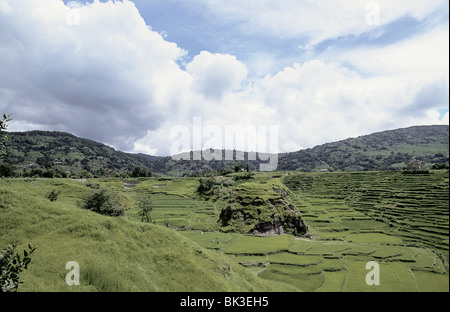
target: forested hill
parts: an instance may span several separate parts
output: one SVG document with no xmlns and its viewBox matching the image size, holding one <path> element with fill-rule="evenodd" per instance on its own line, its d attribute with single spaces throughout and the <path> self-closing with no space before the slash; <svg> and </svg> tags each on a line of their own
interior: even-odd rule
<svg viewBox="0 0 450 312">
<path fill-rule="evenodd" d="M 176 161 L 169 157 L 159 157 L 141 154 L 131 154 L 118 151 L 108 146 L 91 140 L 80 138 L 68 133 L 40 131 L 30 131 L 28 132 L 9 132 L 8 148 L 9 154 L 2 161 L 0 176 L 14 175 L 19 176 L 75 176 L 80 178 L 94 176 L 149 176 L 151 171 L 154 175 L 197 175 L 204 171 L 219 170 L 236 166 L 236 161 Z M 356 171 L 379 170 L 398 170 L 413 162 L 419 163 L 426 168 L 438 163 L 449 163 L 449 126 L 418 126 L 386 131 L 326 144 L 312 148 L 290 153 L 279 154 L 277 171 Z M 243 161 L 239 163 L 249 163 L 249 170 L 258 170 L 258 161 Z"/>
<path fill-rule="evenodd" d="M 341 171 L 394 170 L 403 168 L 411 162 L 419 163 L 426 168 L 438 163 L 449 163 L 449 125 L 439 125 L 437 126 L 417 126 L 385 131 L 322 145 L 313 148 L 280 155 L 278 170 L 316 171 L 320 170 Z"/>
<path fill-rule="evenodd" d="M 118 151 L 104 144 L 87 139 L 77 137 L 69 133 L 41 131 L 31 131 L 27 132 L 13 132 L 7 133 L 8 138 L 7 145 L 8 154 L 3 161 L 8 164 L 13 166 L 16 173 L 20 175 L 42 176 L 46 176 L 81 177 L 100 176 L 129 175 L 136 167 L 146 169 L 150 167 L 148 159 L 135 157 L 133 155 Z M 149 171 L 145 172 L 141 172 L 140 175 L 146 175 Z"/>
</svg>

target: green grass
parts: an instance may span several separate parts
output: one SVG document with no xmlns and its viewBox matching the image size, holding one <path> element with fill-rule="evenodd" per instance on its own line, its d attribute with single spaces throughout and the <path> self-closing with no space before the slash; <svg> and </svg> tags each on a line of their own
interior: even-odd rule
<svg viewBox="0 0 450 312">
<path fill-rule="evenodd" d="M 287 176 L 275 173 L 255 174 L 251 181 L 239 180 L 222 189 L 219 194 L 206 200 L 196 193 L 198 178 L 153 178 L 125 182 L 119 179 L 91 179 L 87 182 L 63 179 L 0 179 L 0 245 L 5 246 L 10 240 L 20 243 L 19 250 L 30 243 L 38 248 L 33 255 L 30 267 L 23 275 L 22 291 L 271 291 L 448 291 L 448 171 L 437 171 L 427 176 L 403 175 L 399 172 L 333 173 L 292 173 Z M 286 199 L 300 211 L 313 238 L 296 237 L 289 235 L 248 235 L 236 228 L 231 232 L 220 232 L 225 229 L 217 222 L 222 206 L 234 199 L 262 199 L 266 202 L 280 197 L 273 188 L 287 191 Z M 118 195 L 125 208 L 125 216 L 117 218 L 101 216 L 78 208 L 76 202 L 96 184 L 107 187 Z M 145 193 L 151 196 L 154 206 L 152 216 L 155 224 L 144 224 L 138 220 L 136 202 L 139 195 Z M 67 261 L 79 261 L 81 268 L 82 285 L 78 287 L 64 285 Z M 367 286 L 364 280 L 368 271 L 364 265 L 369 261 L 377 261 L 380 265 L 381 286 Z M 50 202 L 45 195 L 53 189 L 62 191 L 56 202 Z"/>
<path fill-rule="evenodd" d="M 198 186 L 198 178 L 151 178 L 139 183 L 136 187 L 136 191 L 143 191 L 153 193 L 162 193 L 174 195 L 194 197 Z"/>
<path fill-rule="evenodd" d="M 91 190 L 84 185 L 71 180 L 39 180 L 0 180 L 0 192 L 2 196 L 0 202 L 0 226 L 2 230 L 0 245 L 5 247 L 10 240 L 18 243 L 18 251 L 29 243 L 37 248 L 28 269 L 21 276 L 24 283 L 18 290 L 23 291 L 199 291 L 260 291 L 293 290 L 293 288 L 282 284 L 275 285 L 261 279 L 226 257 L 203 248 L 182 235 L 158 225 L 146 224 L 130 220 L 126 217 L 107 217 L 76 207 L 76 200 L 83 194 Z M 77 261 L 80 266 L 81 277 L 80 286 L 68 286 L 65 282 L 65 276 L 69 271 L 65 269 L 65 264 L 70 261 Z M 51 203 L 45 196 L 46 191 L 55 188 L 61 189 L 60 199 Z"/>
<path fill-rule="evenodd" d="M 342 291 L 359 292 L 369 291 L 372 292 L 413 292 L 418 290 L 416 287 L 414 277 L 411 273 L 407 265 L 403 263 L 380 263 L 380 285 L 366 285 L 366 276 L 370 271 L 365 268 L 367 261 L 351 260 L 348 263 L 348 270 L 347 277 Z"/>
<path fill-rule="evenodd" d="M 423 271 L 412 271 L 418 287 L 419 291 L 430 292 L 449 292 L 448 275 L 444 274 L 440 274 Z"/>
<path fill-rule="evenodd" d="M 402 243 L 402 239 L 401 238 L 382 233 L 358 233 L 354 234 L 350 234 L 344 239 L 350 242 L 371 243 Z"/>
<path fill-rule="evenodd" d="M 288 253 L 277 253 L 279 254 L 271 255 L 269 256 L 269 260 L 271 263 L 282 264 L 288 264 L 298 266 L 303 266 L 316 265 L 320 263 L 323 259 L 321 256 L 309 255 L 297 256 L 299 255 Z"/>
<path fill-rule="evenodd" d="M 283 250 L 287 250 L 292 243 L 292 239 L 290 235 L 278 236 L 270 236 L 262 237 L 243 235 L 230 246 L 225 249 L 225 252 L 229 254 L 255 254 L 259 255 L 264 254 L 278 252 Z"/>
</svg>

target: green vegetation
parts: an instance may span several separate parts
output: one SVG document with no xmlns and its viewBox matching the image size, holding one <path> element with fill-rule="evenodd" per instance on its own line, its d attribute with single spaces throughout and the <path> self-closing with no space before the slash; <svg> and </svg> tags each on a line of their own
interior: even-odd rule
<svg viewBox="0 0 450 312">
<path fill-rule="evenodd" d="M 124 216 L 114 218 L 78 208 L 77 202 L 85 194 L 89 194 L 93 191 L 86 183 L 67 179 L 1 179 L 0 184 L 0 227 L 2 231 L 0 238 L 0 246 L 12 240 L 18 241 L 17 247 L 21 248 L 26 241 L 38 248 L 33 255 L 32 265 L 21 275 L 23 283 L 19 291 L 184 291 L 290 291 L 295 290 L 290 285 L 275 284 L 259 278 L 227 257 L 201 247 L 178 233 L 163 226 L 133 220 L 133 214 L 138 208 L 134 205 L 136 194 L 134 189 L 121 188 L 122 199 L 128 208 Z M 68 261 L 77 261 L 80 266 L 80 286 L 68 286 L 65 282 L 65 276 L 68 272 L 64 267 Z M 50 202 L 44 194 L 55 188 L 62 191 L 58 201 Z M 103 187 L 108 184 L 112 188 L 118 187 L 119 182 L 94 180 L 91 184 L 99 183 Z"/>
<path fill-rule="evenodd" d="M 82 199 L 78 204 L 80 208 L 90 210 L 97 213 L 104 215 L 111 216 L 120 216 L 124 214 L 124 208 L 120 204 L 119 199 L 112 193 L 105 189 L 101 189 L 92 192 L 89 194 L 84 195 Z"/>
<path fill-rule="evenodd" d="M 277 177 L 272 178 L 264 174 L 254 175 L 251 182 L 239 179 L 240 183 L 236 186 L 230 186 L 227 190 L 223 190 L 220 197 L 225 203 L 219 216 L 222 231 L 259 234 L 284 234 L 288 233 L 296 235 L 308 235 L 307 228 L 302 220 L 300 212 L 292 205 L 288 190 Z"/>
<path fill-rule="evenodd" d="M 47 197 L 51 202 L 52 200 L 52 202 L 57 200 L 61 192 L 62 191 L 54 189 L 52 190 L 48 193 Z"/>
<path fill-rule="evenodd" d="M 0 253 L 2 291 L 324 291 L 449 291 L 448 125 L 400 129 L 342 141 L 295 153 L 280 155 L 280 168 L 299 171 L 344 171 L 355 170 L 360 172 L 296 172 L 253 173 L 258 162 L 247 161 L 239 162 L 175 161 L 171 159 L 122 153 L 98 143 L 66 134 L 35 131 L 11 135 L 7 145 L 1 143 L 7 162 L 0 164 L 0 176 L 9 178 L 0 178 L 0 247 L 16 242 Z M 65 284 L 66 265 L 70 260 L 80 263 L 81 279 L 80 287 Z M 380 286 L 366 285 L 366 263 L 376 261 L 381 269 Z M 10 117 L 4 115 L 0 130 L 5 130 Z M 23 258 L 13 252 L 28 246 Z M 27 266 L 33 251 L 33 265 Z M 393 169 L 397 171 L 361 171 Z M 169 177 L 165 174 L 191 177 Z"/>
<path fill-rule="evenodd" d="M 21 283 L 19 275 L 28 265 L 31 261 L 30 255 L 36 250 L 28 244 L 28 251 L 24 250 L 23 253 L 23 257 L 16 253 L 15 254 L 16 244 L 9 244 L 8 248 L 0 251 L 0 292 L 17 292 L 18 287 Z"/>
<path fill-rule="evenodd" d="M 279 170 L 308 172 L 325 170 L 330 171 L 372 171 L 401 170 L 411 163 L 421 163 L 425 171 L 437 163 L 448 164 L 449 136 L 449 126 L 417 126 L 407 128 L 386 131 L 326 144 L 309 149 L 279 155 Z"/>
<path fill-rule="evenodd" d="M 3 132 L 7 129 L 8 125 L 8 122 L 12 120 L 10 117 L 10 115 L 3 114 L 2 118 L 0 118 L 0 158 L 6 155 L 6 152 L 5 147 L 8 137 L 3 134 Z"/>
<path fill-rule="evenodd" d="M 225 178 L 232 182 L 219 183 L 211 195 L 204 196 L 197 193 L 200 178 L 94 179 L 80 181 L 65 179 L 0 179 L 0 225 L 3 231 L 0 242 L 3 246 L 14 240 L 22 247 L 29 243 L 39 248 L 33 255 L 33 265 L 23 272 L 21 291 L 204 291 L 255 291 L 259 290 L 294 291 L 448 291 L 448 170 L 438 170 L 426 175 L 405 175 L 399 172 L 341 173 L 257 173 L 249 180 L 233 180 L 233 173 Z M 247 232 L 258 222 L 235 219 L 235 228 L 221 224 L 220 214 L 227 205 L 241 206 L 249 213 L 257 206 L 262 219 L 264 207 L 274 210 L 274 203 L 281 198 L 300 212 L 311 236 L 278 235 L 268 232 L 251 235 Z M 113 218 L 78 208 L 77 202 L 89 195 L 101 193 L 107 187 L 124 208 L 124 215 Z M 69 261 L 78 261 L 81 268 L 81 285 L 76 287 L 64 284 L 65 264 Z M 365 282 L 367 261 L 377 261 L 381 269 L 381 286 L 368 286 Z M 143 223 L 140 213 L 144 197 L 151 200 L 151 223 Z M 61 192 L 57 201 L 50 202 L 46 195 L 53 190 Z"/>
<path fill-rule="evenodd" d="M 138 215 L 141 219 L 142 222 L 147 222 L 147 223 L 152 221 L 151 213 L 153 210 L 153 202 L 151 198 L 148 194 L 143 194 L 138 197 L 137 202 L 138 207 L 139 211 L 138 210 Z"/>
<path fill-rule="evenodd" d="M 19 274 L 26 269 L 31 260 L 30 255 L 36 250 L 28 244 L 29 251 L 24 250 L 23 255 L 24 253 L 23 259 L 19 254 L 15 254 L 16 243 L 9 243 L 9 245 L 6 249 L 0 250 L 0 292 L 16 292 L 21 283 Z M 8 125 L 7 123 L 11 120 L 10 115 L 3 114 L 3 116 L 0 120 L 0 161 L 7 153 L 5 146 L 5 142 L 7 141 L 8 137 L 3 134 L 3 131 L 7 129 Z M 5 168 L 9 168 L 2 163 L 1 164 L 0 176 L 5 175 Z"/>
<path fill-rule="evenodd" d="M 77 137 L 67 133 L 39 131 L 32 131 L 28 132 L 16 132 L 8 133 L 9 139 L 7 143 L 9 152 L 4 162 L 12 168 L 15 176 L 24 177 L 69 178 L 117 177 L 148 177 L 152 175 L 149 165 L 151 161 L 141 157 L 117 151 L 110 147 L 94 141 Z"/>
<path fill-rule="evenodd" d="M 158 176 L 186 176 L 195 177 L 226 176 L 233 173 L 241 173 L 235 176 L 235 180 L 251 178 L 250 172 L 258 171 L 259 161 L 249 160 L 249 153 L 244 153 L 244 160 L 209 161 L 205 160 L 174 160 L 170 157 L 159 157 L 140 154 L 130 154 L 117 151 L 110 147 L 93 141 L 76 137 L 70 134 L 58 132 L 32 131 L 9 133 L 8 147 L 10 152 L 0 170 L 0 176 L 38 177 L 57 178 L 75 177 L 79 178 L 110 177 L 132 178 Z M 420 126 L 386 131 L 326 144 L 312 148 L 290 153 L 279 154 L 278 170 L 308 172 L 325 170 L 332 171 L 367 171 L 402 170 L 411 163 L 420 163 L 423 170 L 436 169 L 448 167 L 449 159 L 449 126 Z M 226 151 L 222 151 L 222 159 L 225 159 Z M 233 151 L 234 160 L 237 152 Z"/>
</svg>

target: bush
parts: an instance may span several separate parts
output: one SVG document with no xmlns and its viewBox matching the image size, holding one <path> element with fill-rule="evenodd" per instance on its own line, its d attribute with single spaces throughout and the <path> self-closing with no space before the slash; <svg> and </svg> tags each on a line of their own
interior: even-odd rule
<svg viewBox="0 0 450 312">
<path fill-rule="evenodd" d="M 57 200 L 61 192 L 62 191 L 54 189 L 49 193 L 48 192 L 47 197 L 51 202 L 52 200 L 52 202 Z"/>
<path fill-rule="evenodd" d="M 402 173 L 405 174 L 430 174 L 429 170 L 427 170 L 423 169 L 421 164 L 419 163 L 410 163 L 404 168 Z"/>
<path fill-rule="evenodd" d="M 430 171 L 425 169 L 420 169 L 408 170 L 406 169 L 401 172 L 404 174 L 430 174 Z"/>
<path fill-rule="evenodd" d="M 18 286 L 22 283 L 19 279 L 19 275 L 28 265 L 31 261 L 30 255 L 36 250 L 28 244 L 29 251 L 24 250 L 24 255 L 22 259 L 19 255 L 14 253 L 16 246 L 15 244 L 9 244 L 8 248 L 0 251 L 0 292 L 17 292 Z"/>
<path fill-rule="evenodd" d="M 113 194 L 104 189 L 100 189 L 86 195 L 82 199 L 78 204 L 82 209 L 87 209 L 92 211 L 103 215 L 114 216 L 120 216 L 124 215 L 124 209 L 125 208 L 121 207 L 119 199 Z"/>
<path fill-rule="evenodd" d="M 215 179 L 212 177 L 208 177 L 210 178 L 203 178 L 199 180 L 199 185 L 197 189 L 198 193 L 204 195 L 209 194 L 212 190 L 215 184 Z"/>
<path fill-rule="evenodd" d="M 143 167 L 135 167 L 130 174 L 131 177 L 136 177 L 134 178 L 141 177 L 152 177 L 152 174 L 147 168 Z"/>
<path fill-rule="evenodd" d="M 0 177 L 13 177 L 14 175 L 14 170 L 15 170 L 14 166 L 9 165 L 5 163 L 1 163 L 0 161 Z"/>
<path fill-rule="evenodd" d="M 242 180 L 248 180 L 253 178 L 253 174 L 250 172 L 240 172 L 242 173 L 238 173 L 233 176 L 233 177 L 235 181 Z"/>
<path fill-rule="evenodd" d="M 151 222 L 152 220 L 150 213 L 153 211 L 153 203 L 151 198 L 150 195 L 146 194 L 145 195 L 141 195 L 139 196 L 137 201 L 137 205 L 139 209 L 138 216 L 141 217 L 141 221 L 144 222 Z"/>
<path fill-rule="evenodd" d="M 445 169 L 449 169 L 449 164 L 443 163 L 436 163 L 432 165 L 432 169 L 437 170 Z"/>
</svg>

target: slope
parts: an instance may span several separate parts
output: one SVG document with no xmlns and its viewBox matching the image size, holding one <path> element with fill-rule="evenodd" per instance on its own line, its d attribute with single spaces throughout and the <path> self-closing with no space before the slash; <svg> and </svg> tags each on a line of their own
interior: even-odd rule
<svg viewBox="0 0 450 312">
<path fill-rule="evenodd" d="M 30 244 L 37 248 L 33 255 L 29 269 L 22 273 L 23 284 L 18 291 L 98 291 L 102 292 L 121 291 L 277 291 L 295 290 L 288 286 L 265 281 L 242 268 L 223 256 L 205 249 L 174 231 L 165 228 L 161 226 L 133 221 L 126 217 L 108 217 L 78 208 L 75 204 L 82 195 L 90 190 L 85 184 L 66 179 L 1 179 L 0 184 L 0 227 L 2 231 L 0 239 L 0 248 L 5 248 L 10 241 L 18 243 L 18 252 Z M 64 282 L 67 273 L 66 264 L 71 261 L 79 262 L 81 278 L 79 286 L 69 286 Z M 61 190 L 61 194 L 57 201 L 50 202 L 45 195 L 53 189 Z M 122 193 L 122 200 L 129 204 L 133 201 Z"/>
<path fill-rule="evenodd" d="M 436 163 L 448 163 L 449 139 L 449 126 L 419 126 L 385 131 L 322 145 L 313 148 L 280 155 L 278 170 L 283 171 L 318 171 L 322 169 L 333 171 L 377 171 L 402 169 L 410 162 L 419 162 L 427 168 Z"/>
<path fill-rule="evenodd" d="M 39 169 L 52 169 L 54 173 L 58 173 L 61 177 L 72 176 L 84 177 L 94 175 L 103 176 L 126 175 L 136 167 L 140 167 L 149 168 L 151 161 L 147 158 L 136 156 L 119 151 L 101 143 L 86 139 L 77 137 L 69 133 L 40 131 L 31 131 L 27 132 L 16 132 L 8 133 L 8 140 L 7 144 L 8 154 L 4 161 L 10 165 L 15 166 L 17 174 L 21 175 L 32 174 L 33 169 L 38 169 L 34 171 L 39 173 Z"/>
<path fill-rule="evenodd" d="M 136 167 L 144 168 L 156 175 L 180 176 L 187 175 L 200 175 L 206 171 L 217 171 L 239 163 L 248 163 L 251 171 L 258 171 L 260 160 L 248 160 L 248 152 L 244 156 L 244 160 L 240 161 L 232 160 L 215 161 L 201 160 L 175 160 L 170 157 L 159 157 L 140 154 L 133 154 L 121 152 L 103 144 L 89 140 L 76 137 L 70 134 L 58 132 L 32 131 L 9 133 L 8 145 L 9 155 L 5 158 L 4 162 L 15 167 L 15 175 L 21 175 L 35 168 L 39 169 L 50 168 L 57 172 L 66 173 L 80 177 L 89 176 L 124 176 L 128 174 Z M 325 170 L 332 171 L 363 171 L 398 170 L 413 162 L 419 162 L 426 168 L 438 163 L 448 164 L 449 138 L 449 125 L 440 126 L 419 126 L 385 131 L 322 145 L 312 148 L 289 153 L 278 154 L 278 166 L 277 171 L 301 171 L 305 172 Z"/>
</svg>

